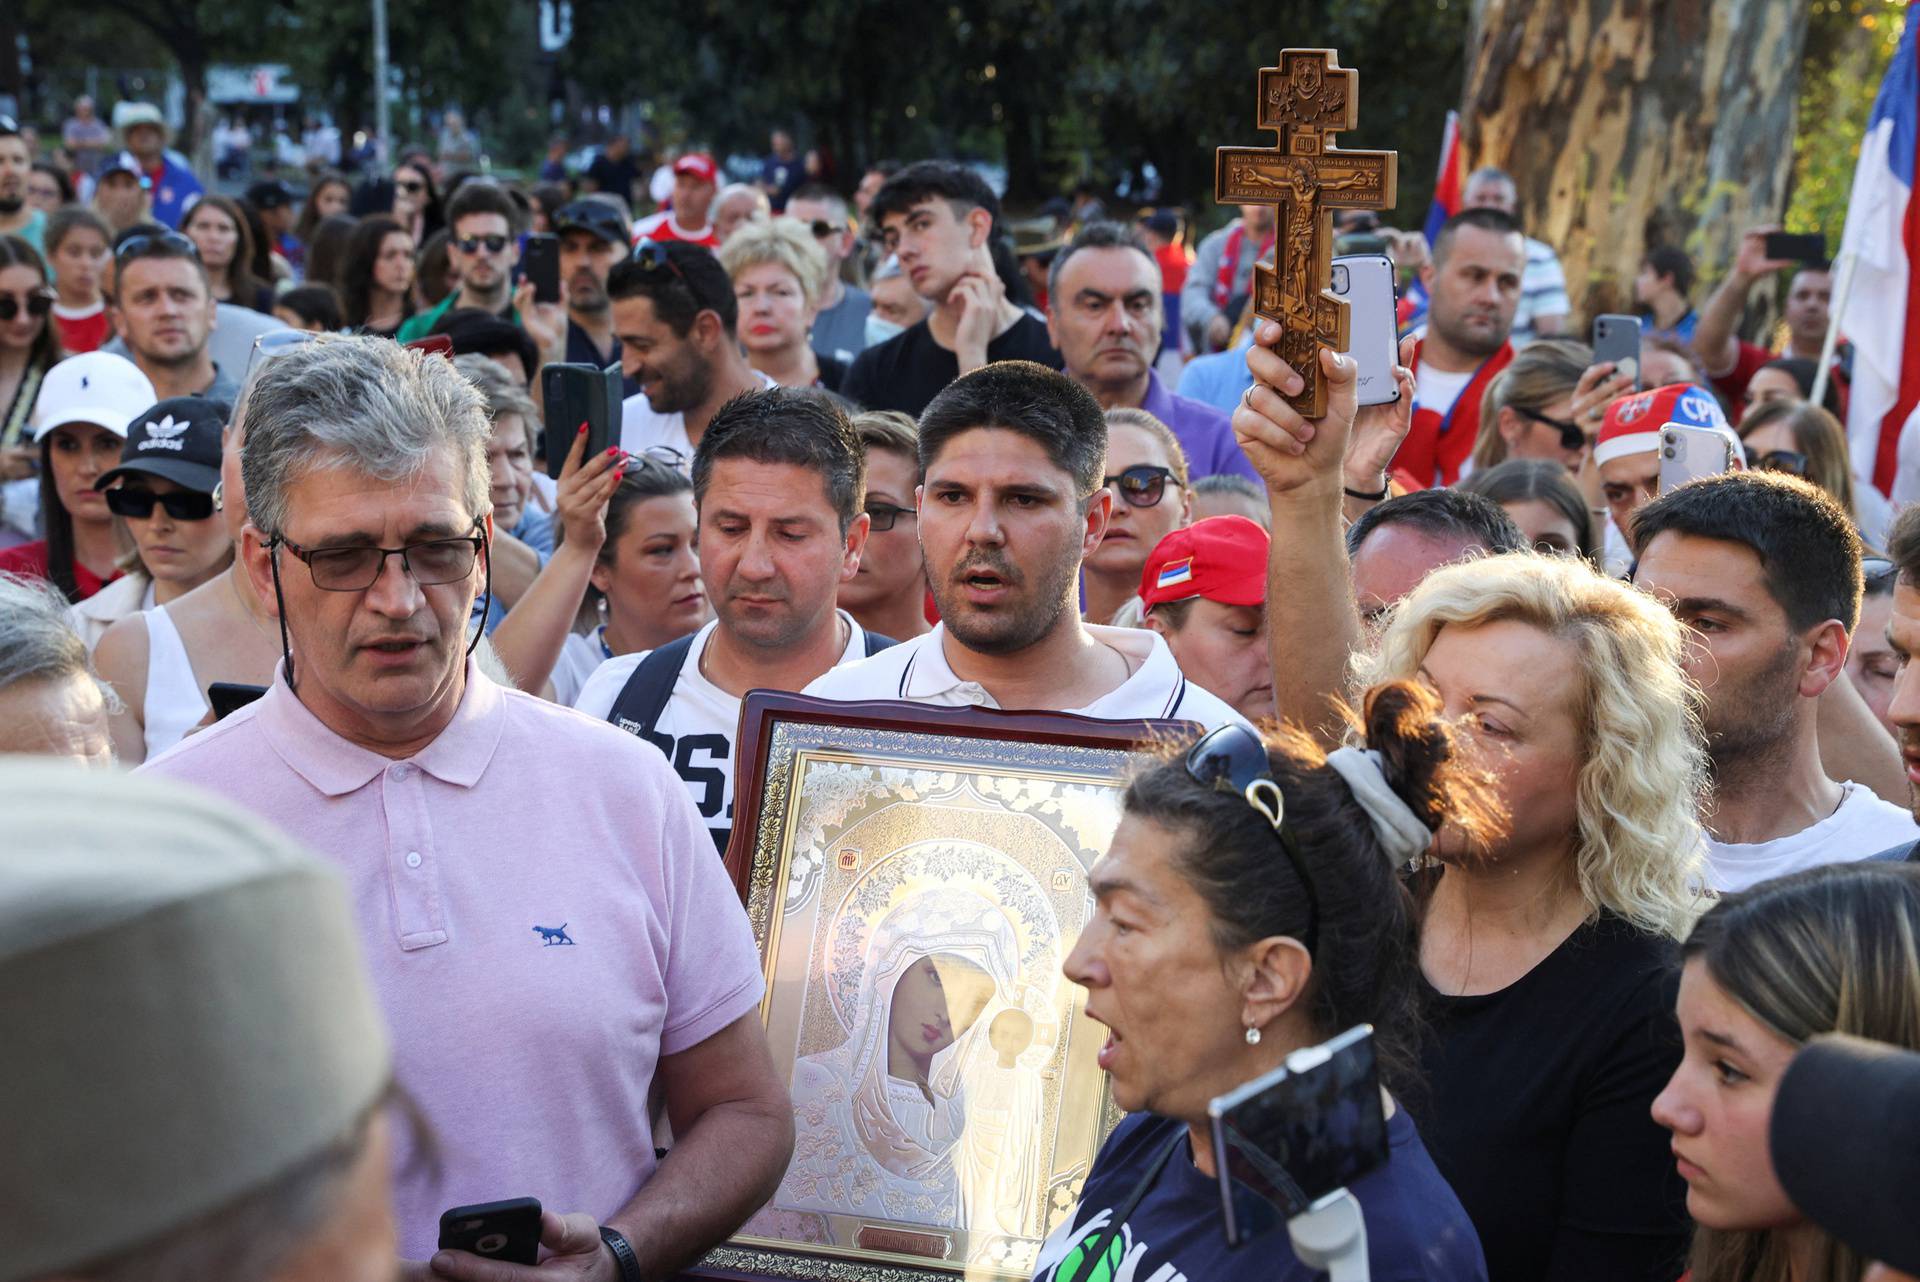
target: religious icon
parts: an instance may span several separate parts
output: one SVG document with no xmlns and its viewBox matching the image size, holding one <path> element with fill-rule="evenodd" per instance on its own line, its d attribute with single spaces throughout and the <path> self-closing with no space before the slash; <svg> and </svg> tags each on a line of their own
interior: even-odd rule
<svg viewBox="0 0 1920 1282">
<path fill-rule="evenodd" d="M 1330 135 L 1357 125 L 1356 72 L 1338 67 L 1336 52 L 1322 49 L 1284 49 L 1277 67 L 1263 68 L 1259 74 L 1258 126 L 1278 132 L 1280 147 L 1273 149 L 1222 147 L 1216 150 L 1216 199 L 1224 204 L 1276 204 L 1280 229 L 1273 264 L 1256 263 L 1253 292 L 1256 314 L 1285 328 L 1277 351 L 1302 378 L 1303 389 L 1288 401 L 1304 418 L 1320 418 L 1326 413 L 1327 389 L 1319 370 L 1318 351 L 1323 345 L 1342 352 L 1349 346 L 1347 303 L 1330 292 L 1333 209 L 1388 209 L 1396 201 L 1397 153 L 1388 151 L 1344 151 L 1332 145 Z"/>
<path fill-rule="evenodd" d="M 1083 1015 L 1084 994 L 1060 969 L 1092 907 L 1086 875 L 1116 829 L 1128 756 L 1155 728 L 1068 716 L 833 702 L 755 691 L 744 708 L 737 826 L 727 861 L 744 893 L 769 980 L 762 1012 L 776 1061 L 791 1083 L 797 1132 L 795 1155 L 774 1199 L 704 1266 L 752 1276 L 898 1282 L 956 1275 L 1009 1282 L 1030 1277 L 1042 1241 L 1076 1203 L 1080 1184 L 1117 1115 L 1095 1057 L 1105 1034 Z"/>
</svg>

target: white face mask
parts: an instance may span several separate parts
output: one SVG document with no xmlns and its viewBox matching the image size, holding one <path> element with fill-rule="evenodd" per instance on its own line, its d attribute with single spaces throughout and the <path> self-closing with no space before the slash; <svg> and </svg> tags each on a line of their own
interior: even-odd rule
<svg viewBox="0 0 1920 1282">
<path fill-rule="evenodd" d="M 885 341 L 903 332 L 905 327 L 870 312 L 865 321 L 864 339 L 867 346 L 872 346 Z"/>
</svg>

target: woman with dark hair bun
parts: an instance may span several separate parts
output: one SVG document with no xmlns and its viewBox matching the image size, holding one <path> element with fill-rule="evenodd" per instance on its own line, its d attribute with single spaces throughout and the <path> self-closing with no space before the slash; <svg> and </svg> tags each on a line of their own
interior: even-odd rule
<svg viewBox="0 0 1920 1282">
<path fill-rule="evenodd" d="M 1484 1280 L 1486 1267 L 1472 1223 L 1435 1167 L 1398 1097 L 1416 1085 L 1419 1038 L 1417 912 L 1400 873 L 1445 826 L 1478 843 L 1493 840 L 1500 822 L 1487 778 L 1462 762 L 1436 696 L 1411 681 L 1374 688 L 1365 701 L 1364 744 L 1325 754 L 1306 733 L 1289 726 L 1264 739 L 1231 724 L 1142 767 L 1126 790 L 1122 822 L 1090 878 L 1096 908 L 1063 969 L 1088 991 L 1086 1013 L 1111 1031 L 1098 1062 L 1110 1074 L 1114 1101 L 1129 1113 L 1096 1157 L 1075 1212 L 1043 1246 L 1035 1276 L 1045 1282 L 1095 1282 L 1123 1255 L 1136 1277 L 1183 1276 L 1215 1282 L 1322 1277 L 1295 1256 L 1285 1227 L 1277 1223 L 1240 1250 L 1229 1250 L 1221 1238 L 1219 1184 L 1208 1130 L 1208 1102 L 1357 1024 L 1372 1024 L 1387 1116 L 1389 1159 L 1348 1188 L 1361 1205 L 1374 1277 Z"/>
</svg>

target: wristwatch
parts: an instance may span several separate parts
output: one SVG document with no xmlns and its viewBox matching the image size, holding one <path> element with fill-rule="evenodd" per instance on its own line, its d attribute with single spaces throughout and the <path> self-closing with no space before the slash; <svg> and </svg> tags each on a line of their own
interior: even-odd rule
<svg viewBox="0 0 1920 1282">
<path fill-rule="evenodd" d="M 599 1227 L 599 1235 L 615 1259 L 621 1282 L 646 1282 L 637 1255 L 624 1235 L 612 1228 L 604 1225 Z"/>
</svg>

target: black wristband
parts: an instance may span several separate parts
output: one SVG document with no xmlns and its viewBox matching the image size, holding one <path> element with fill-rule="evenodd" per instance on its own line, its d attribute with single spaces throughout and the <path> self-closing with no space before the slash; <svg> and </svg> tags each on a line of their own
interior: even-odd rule
<svg viewBox="0 0 1920 1282">
<path fill-rule="evenodd" d="M 1348 497 L 1356 500 L 1377 502 L 1387 499 L 1391 488 L 1390 484 L 1377 492 L 1362 492 L 1343 486 L 1343 493 Z"/>
<path fill-rule="evenodd" d="M 638 1258 L 627 1239 L 615 1229 L 600 1225 L 599 1235 L 615 1259 L 621 1282 L 645 1282 Z"/>
</svg>

